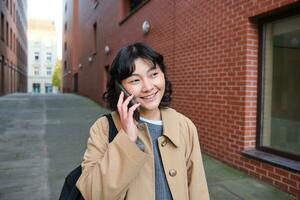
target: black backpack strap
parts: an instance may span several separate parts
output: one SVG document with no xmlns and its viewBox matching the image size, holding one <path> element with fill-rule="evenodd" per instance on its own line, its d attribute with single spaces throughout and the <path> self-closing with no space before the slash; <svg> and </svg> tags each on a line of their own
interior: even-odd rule
<svg viewBox="0 0 300 200">
<path fill-rule="evenodd" d="M 106 116 L 108 120 L 109 124 L 109 143 L 112 142 L 116 135 L 117 135 L 118 131 L 115 125 L 111 114 L 106 114 L 103 116 Z"/>
<path fill-rule="evenodd" d="M 65 181 L 60 195 L 59 200 L 84 200 L 80 192 L 76 186 L 76 183 L 82 172 L 82 169 L 80 164 L 77 168 L 76 168 L 71 172 L 68 175 L 65 179 Z M 109 124 L 109 144 L 114 139 L 118 132 L 116 127 L 113 121 L 112 116 L 111 114 L 106 114 L 103 116 L 106 116 L 108 120 Z"/>
</svg>

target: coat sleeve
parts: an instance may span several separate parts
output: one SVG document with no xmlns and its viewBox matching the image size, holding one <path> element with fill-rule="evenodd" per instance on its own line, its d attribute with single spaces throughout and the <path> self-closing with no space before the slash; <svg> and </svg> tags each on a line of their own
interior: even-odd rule
<svg viewBox="0 0 300 200">
<path fill-rule="evenodd" d="M 149 156 L 138 148 L 136 144 L 131 141 L 125 132 L 121 129 L 112 142 L 108 144 L 108 122 L 106 118 L 102 117 L 94 123 L 90 130 L 90 136 L 87 143 L 87 148 L 85 152 L 82 164 L 82 173 L 77 182 L 76 185 L 80 191 L 85 200 L 98 200 L 103 199 L 107 200 L 123 198 L 125 195 L 130 183 L 137 175 Z"/>
<path fill-rule="evenodd" d="M 187 154 L 187 173 L 188 177 L 189 199 L 191 200 L 205 200 L 209 199 L 209 194 L 206 179 L 200 147 L 197 130 L 194 124 L 190 121 L 189 126 L 189 142 Z"/>
</svg>

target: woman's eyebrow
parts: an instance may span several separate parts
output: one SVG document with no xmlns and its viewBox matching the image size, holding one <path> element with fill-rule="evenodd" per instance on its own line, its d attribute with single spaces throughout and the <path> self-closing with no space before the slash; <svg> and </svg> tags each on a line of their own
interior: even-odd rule
<svg viewBox="0 0 300 200">
<path fill-rule="evenodd" d="M 147 73 L 148 73 L 153 70 L 158 69 L 156 68 L 158 67 L 155 66 L 151 67 L 148 71 L 147 69 Z M 141 76 L 138 74 L 134 73 L 132 74 L 130 75 L 132 76 Z"/>
<path fill-rule="evenodd" d="M 134 73 L 129 76 L 129 77 L 136 76 L 140 77 L 139 76 L 141 75 Z"/>
<path fill-rule="evenodd" d="M 147 73 L 153 70 L 157 69 L 157 66 L 154 66 L 150 68 L 147 72 Z"/>
</svg>

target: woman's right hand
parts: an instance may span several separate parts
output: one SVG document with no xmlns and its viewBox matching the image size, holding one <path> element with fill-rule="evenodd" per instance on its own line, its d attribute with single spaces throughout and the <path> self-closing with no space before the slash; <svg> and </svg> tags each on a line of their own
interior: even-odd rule
<svg viewBox="0 0 300 200">
<path fill-rule="evenodd" d="M 130 101 L 131 100 L 132 100 L 134 96 L 132 95 L 127 98 L 124 101 L 124 92 L 121 92 L 117 105 L 118 110 L 122 127 L 132 142 L 136 142 L 138 134 L 138 130 L 134 119 L 133 116 L 134 111 L 141 105 L 139 103 L 135 104 L 128 109 L 128 105 Z"/>
</svg>

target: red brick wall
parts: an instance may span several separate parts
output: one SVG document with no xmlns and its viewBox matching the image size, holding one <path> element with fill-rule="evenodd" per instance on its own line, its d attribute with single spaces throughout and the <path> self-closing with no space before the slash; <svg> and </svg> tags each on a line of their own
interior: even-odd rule
<svg viewBox="0 0 300 200">
<path fill-rule="evenodd" d="M 256 137 L 256 128 L 258 61 L 258 28 L 257 24 L 250 22 L 249 18 L 258 15 L 271 12 L 278 8 L 291 4 L 295 1 L 271 0 L 225 1 L 177 1 L 169 0 L 163 1 L 151 0 L 120 25 L 119 22 L 125 17 L 121 16 L 121 3 L 117 0 L 110 1 L 99 1 L 99 5 L 95 9 L 92 3 L 79 2 L 79 39 L 80 47 L 78 61 L 84 66 L 78 70 L 79 78 L 79 93 L 101 103 L 101 96 L 104 91 L 105 73 L 104 66 L 109 65 L 119 48 L 130 42 L 137 41 L 146 42 L 164 55 L 168 68 L 169 76 L 174 85 L 173 107 L 185 114 L 193 120 L 199 129 L 200 140 L 203 151 L 223 161 L 256 177 L 295 195 L 300 192 L 300 174 L 245 157 L 240 154 L 242 150 L 255 147 Z M 98 50 L 92 62 L 87 62 L 93 46 L 92 33 L 92 27 L 96 21 L 98 25 Z M 147 36 L 143 35 L 141 27 L 144 20 L 148 20 L 152 26 L 150 32 Z M 106 44 L 112 49 L 110 55 L 105 55 L 104 50 Z"/>
<path fill-rule="evenodd" d="M 18 92 L 27 92 L 27 37 L 26 33 L 27 29 L 26 25 L 27 21 L 26 17 L 22 15 L 23 12 L 26 16 L 26 11 L 21 2 L 13 0 L 8 5 L 6 8 L 6 1 L 0 1 L 0 18 L 2 13 L 4 17 L 4 24 L 0 28 L 4 26 L 4 35 L 2 36 L 1 31 L 0 32 L 0 57 L 3 56 L 4 60 L 0 61 L 0 96 L 11 93 Z M 8 23 L 8 43 L 7 40 L 7 30 L 6 23 Z M 20 25 L 24 26 L 16 27 Z M 1 38 L 3 37 L 4 39 L 3 41 Z M 12 6 L 15 5 L 15 7 Z"/>
<path fill-rule="evenodd" d="M 73 70 L 74 66 L 73 65 L 73 57 L 78 57 L 74 54 L 72 54 L 73 48 L 77 45 L 75 40 L 73 36 L 73 29 L 76 24 L 74 23 L 73 14 L 73 10 L 75 10 L 75 6 L 74 5 L 78 1 L 70 0 L 64 0 L 63 9 L 64 16 L 63 23 L 63 33 L 62 48 L 62 52 L 63 54 L 61 63 L 62 69 L 62 91 L 66 93 L 72 92 L 73 90 L 73 82 L 72 84 L 73 77 L 73 73 L 75 73 L 75 70 Z M 66 50 L 65 47 L 65 43 L 66 45 Z"/>
</svg>

